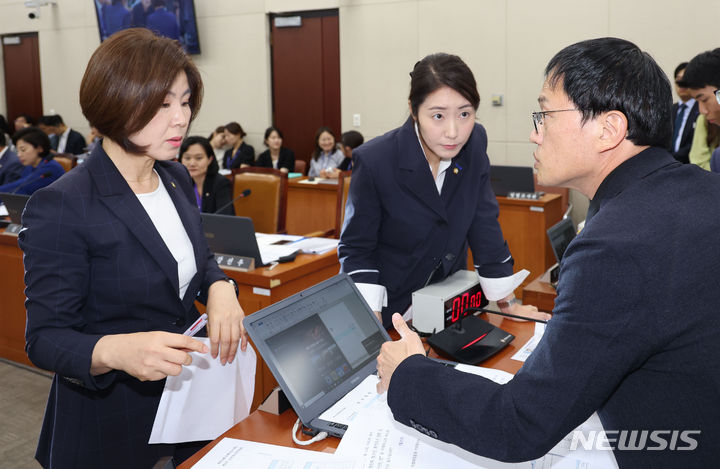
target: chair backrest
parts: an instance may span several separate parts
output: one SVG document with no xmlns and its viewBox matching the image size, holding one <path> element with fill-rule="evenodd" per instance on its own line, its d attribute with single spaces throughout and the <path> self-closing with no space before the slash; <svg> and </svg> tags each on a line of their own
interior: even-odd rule
<svg viewBox="0 0 720 469">
<path fill-rule="evenodd" d="M 56 161 L 62 166 L 66 173 L 77 165 L 77 158 L 75 155 L 67 153 L 63 153 L 61 154 L 57 154 L 52 158 Z"/>
<path fill-rule="evenodd" d="M 334 236 L 339 239 L 343 225 L 345 212 L 345 207 L 348 195 L 349 188 L 351 180 L 351 171 L 344 171 L 339 173 L 338 178 L 338 190 L 336 214 L 336 224 Z"/>
<path fill-rule="evenodd" d="M 294 172 L 303 174 L 303 176 L 306 172 L 307 167 L 307 163 L 305 160 L 297 159 L 295 161 L 294 168 Z"/>
<path fill-rule="evenodd" d="M 237 197 L 248 188 L 251 192 L 249 196 L 237 199 L 234 203 L 236 215 L 248 217 L 252 219 L 256 231 L 266 233 L 281 233 L 285 232 L 288 187 L 287 182 L 287 173 L 270 168 L 249 167 L 233 170 L 233 197 Z"/>
</svg>

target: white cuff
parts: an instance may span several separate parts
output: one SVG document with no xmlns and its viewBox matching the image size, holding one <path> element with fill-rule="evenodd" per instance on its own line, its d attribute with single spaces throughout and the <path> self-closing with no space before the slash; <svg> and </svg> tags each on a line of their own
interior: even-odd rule
<svg viewBox="0 0 720 469">
<path fill-rule="evenodd" d="M 387 306 L 387 289 L 382 285 L 366 283 L 357 283 L 355 284 L 366 302 L 373 311 L 381 311 L 384 306 Z"/>
<path fill-rule="evenodd" d="M 480 284 L 487 299 L 491 301 L 495 301 L 500 300 L 506 297 L 516 289 L 525 279 L 530 273 L 527 269 L 523 269 L 511 276 L 499 278 L 487 278 L 480 276 Z"/>
</svg>

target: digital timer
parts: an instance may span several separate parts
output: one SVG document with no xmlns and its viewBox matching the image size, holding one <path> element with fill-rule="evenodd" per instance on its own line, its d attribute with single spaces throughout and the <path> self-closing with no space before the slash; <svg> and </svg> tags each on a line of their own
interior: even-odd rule
<svg viewBox="0 0 720 469">
<path fill-rule="evenodd" d="M 463 311 L 469 307 L 485 307 L 488 303 L 482 292 L 479 282 L 479 277 L 476 272 L 463 270 L 455 273 L 442 281 L 423 288 L 412 294 L 413 326 L 419 331 L 425 333 L 436 333 L 462 318 Z"/>
</svg>

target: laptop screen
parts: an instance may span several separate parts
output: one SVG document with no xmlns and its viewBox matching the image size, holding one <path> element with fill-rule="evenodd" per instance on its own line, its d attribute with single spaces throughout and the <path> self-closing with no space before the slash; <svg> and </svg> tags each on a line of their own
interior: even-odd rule
<svg viewBox="0 0 720 469">
<path fill-rule="evenodd" d="M 255 267 L 261 267 L 263 264 L 256 237 L 252 219 L 244 217 L 205 213 L 202 213 L 203 225 L 203 230 L 210 249 L 213 253 L 247 257 L 251 257 L 255 259 Z"/>
<path fill-rule="evenodd" d="M 547 234 L 558 264 L 559 264 L 569 243 L 573 240 L 576 235 L 576 231 L 573 223 L 570 218 L 565 218 L 547 230 Z"/>
<path fill-rule="evenodd" d="M 346 274 L 340 274 L 332 278 L 249 316 L 243 321 L 257 348 L 303 422 L 307 424 L 342 397 L 375 370 L 380 347 L 389 337 L 352 282 Z"/>
<path fill-rule="evenodd" d="M 12 223 L 20 225 L 22 213 L 27 202 L 30 197 L 29 195 L 6 193 L 0 193 L 0 199 L 5 205 Z"/>
<path fill-rule="evenodd" d="M 493 191 L 496 196 L 506 196 L 511 192 L 520 192 L 531 193 L 535 191 L 534 184 L 533 167 L 507 166 L 492 165 L 490 169 L 490 180 Z"/>
</svg>

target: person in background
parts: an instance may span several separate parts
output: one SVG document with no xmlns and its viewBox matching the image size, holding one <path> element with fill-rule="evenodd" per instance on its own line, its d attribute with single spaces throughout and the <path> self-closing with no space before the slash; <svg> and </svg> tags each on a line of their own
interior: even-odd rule
<svg viewBox="0 0 720 469">
<path fill-rule="evenodd" d="M 54 149 L 59 153 L 69 153 L 75 155 L 79 155 L 85 153 L 86 142 L 82 134 L 66 126 L 61 116 L 56 114 L 50 118 L 53 125 L 53 132 L 57 137 L 57 147 Z"/>
<path fill-rule="evenodd" d="M 486 130 L 474 120 L 480 100 L 472 70 L 457 56 L 438 52 L 417 62 L 411 74 L 409 105 L 410 115 L 404 125 L 366 143 L 353 151 L 353 173 L 346 206 L 346 216 L 338 247 L 341 271 L 349 274 L 385 327 L 389 327 L 393 312 L 405 313 L 410 306 L 412 293 L 430 283 L 441 281 L 459 270 L 467 270 L 467 253 L 469 244 L 483 290 L 488 299 L 497 302 L 503 312 L 523 316 L 550 317 L 533 306 L 517 303 L 513 292 L 522 280 L 513 275 L 513 260 L 498 222 L 499 205 L 490 185 Z"/>
<path fill-rule="evenodd" d="M 15 118 L 14 123 L 14 128 L 16 132 L 24 128 L 35 126 L 36 121 L 30 115 L 26 114 L 21 114 Z"/>
<path fill-rule="evenodd" d="M 153 0 L 153 11 L 147 14 L 146 19 L 146 27 L 151 30 L 165 37 L 177 40 L 181 38 L 178 20 L 176 14 L 173 12 L 168 10 L 165 0 Z"/>
<path fill-rule="evenodd" d="M 337 178 L 340 172 L 352 170 L 352 151 L 364 143 L 364 138 L 360 132 L 353 130 L 343 133 L 341 137 L 340 148 L 345 157 L 338 166 L 334 169 L 321 172 L 321 177 L 332 178 Z"/>
<path fill-rule="evenodd" d="M 328 171 L 332 172 L 341 163 L 344 158 L 343 154 L 336 146 L 336 140 L 335 135 L 329 127 L 323 127 L 318 128 L 315 137 L 315 148 L 311 156 L 310 167 L 308 173 L 308 177 L 326 177 Z"/>
<path fill-rule="evenodd" d="M 102 138 L 98 131 L 95 127 L 91 126 L 90 131 L 86 138 L 86 151 L 89 155 L 97 145 L 101 144 L 101 140 Z"/>
<path fill-rule="evenodd" d="M 280 170 L 284 172 L 290 172 L 294 171 L 295 163 L 295 156 L 293 151 L 282 146 L 283 138 L 282 131 L 272 126 L 267 128 L 264 134 L 264 143 L 268 148 L 257 157 L 256 166 L 261 167 L 269 167 Z"/>
<path fill-rule="evenodd" d="M 49 139 L 45 133 L 36 127 L 29 127 L 16 132 L 13 136 L 13 141 L 18 151 L 17 155 L 20 162 L 24 167 L 18 179 L 0 186 L 0 192 L 6 192 L 29 195 L 41 188 L 47 186 L 65 174 L 63 167 L 57 162 L 52 160 L 52 156 Z"/>
<path fill-rule="evenodd" d="M 167 375 L 177 376 L 193 361 L 189 352 L 209 353 L 223 365 L 234 361 L 238 347 L 245 350 L 248 341 L 242 323 L 244 315 L 237 299 L 237 286 L 221 271 L 208 247 L 188 170 L 175 160 L 188 127 L 200 109 L 203 86 L 200 73 L 176 41 L 158 36 L 143 27 L 122 30 L 100 44 L 89 60 L 79 91 L 80 107 L 89 124 L 104 136 L 88 160 L 28 199 L 18 242 L 24 254 L 26 307 L 26 348 L 28 357 L 37 367 L 55 372 L 35 457 L 42 467 L 85 469 L 151 468 L 163 457 L 172 456 L 178 464 L 206 443 L 148 444 Z M 209 346 L 183 333 L 200 316 L 195 301 L 207 304 Z"/>
<path fill-rule="evenodd" d="M 674 75 L 675 88 L 679 101 L 673 104 L 672 110 L 673 122 L 673 136 L 671 144 L 671 152 L 676 159 L 682 163 L 689 163 L 689 154 L 692 144 L 696 120 L 699 114 L 699 110 L 698 103 L 692 98 L 690 90 L 684 87 L 679 84 L 683 78 L 688 62 L 683 62 L 676 67 Z"/>
<path fill-rule="evenodd" d="M 0 186 L 10 183 L 20 178 L 24 168 L 16 153 L 10 149 L 7 145 L 6 135 L 0 131 Z"/>
<path fill-rule="evenodd" d="M 147 21 L 147 16 L 153 12 L 152 0 L 139 0 L 133 7 L 131 11 L 131 27 L 146 27 Z"/>
<path fill-rule="evenodd" d="M 225 126 L 224 135 L 226 144 L 230 146 L 223 156 L 223 165 L 224 169 L 235 169 L 243 167 L 253 166 L 255 161 L 255 151 L 252 146 L 244 142 L 244 138 L 246 134 L 242 127 L 236 122 L 231 122 Z"/>
<path fill-rule="evenodd" d="M 208 139 L 213 150 L 216 161 L 221 169 L 223 168 L 223 160 L 227 145 L 226 143 L 224 134 L 225 126 L 218 126 L 210 135 Z"/>
<path fill-rule="evenodd" d="M 42 115 L 38 120 L 37 128 L 38 128 L 46 134 L 50 140 L 51 150 L 52 153 L 57 153 L 57 148 L 59 140 L 55 130 L 56 121 L 52 115 Z"/>
<path fill-rule="evenodd" d="M 689 154 L 689 162 L 709 171 L 711 156 L 714 151 L 720 144 L 720 127 L 716 121 L 709 122 L 706 116 L 701 114 L 697 117 L 696 122 L 695 130 Z"/>
<path fill-rule="evenodd" d="M 179 160 L 188 170 L 193 181 L 194 193 L 197 205 L 201 212 L 210 213 L 216 213 L 228 215 L 235 215 L 234 207 L 232 203 L 232 184 L 228 179 L 218 173 L 219 167 L 210 143 L 206 138 L 198 136 L 190 136 L 183 141 L 179 153 Z"/>
</svg>

